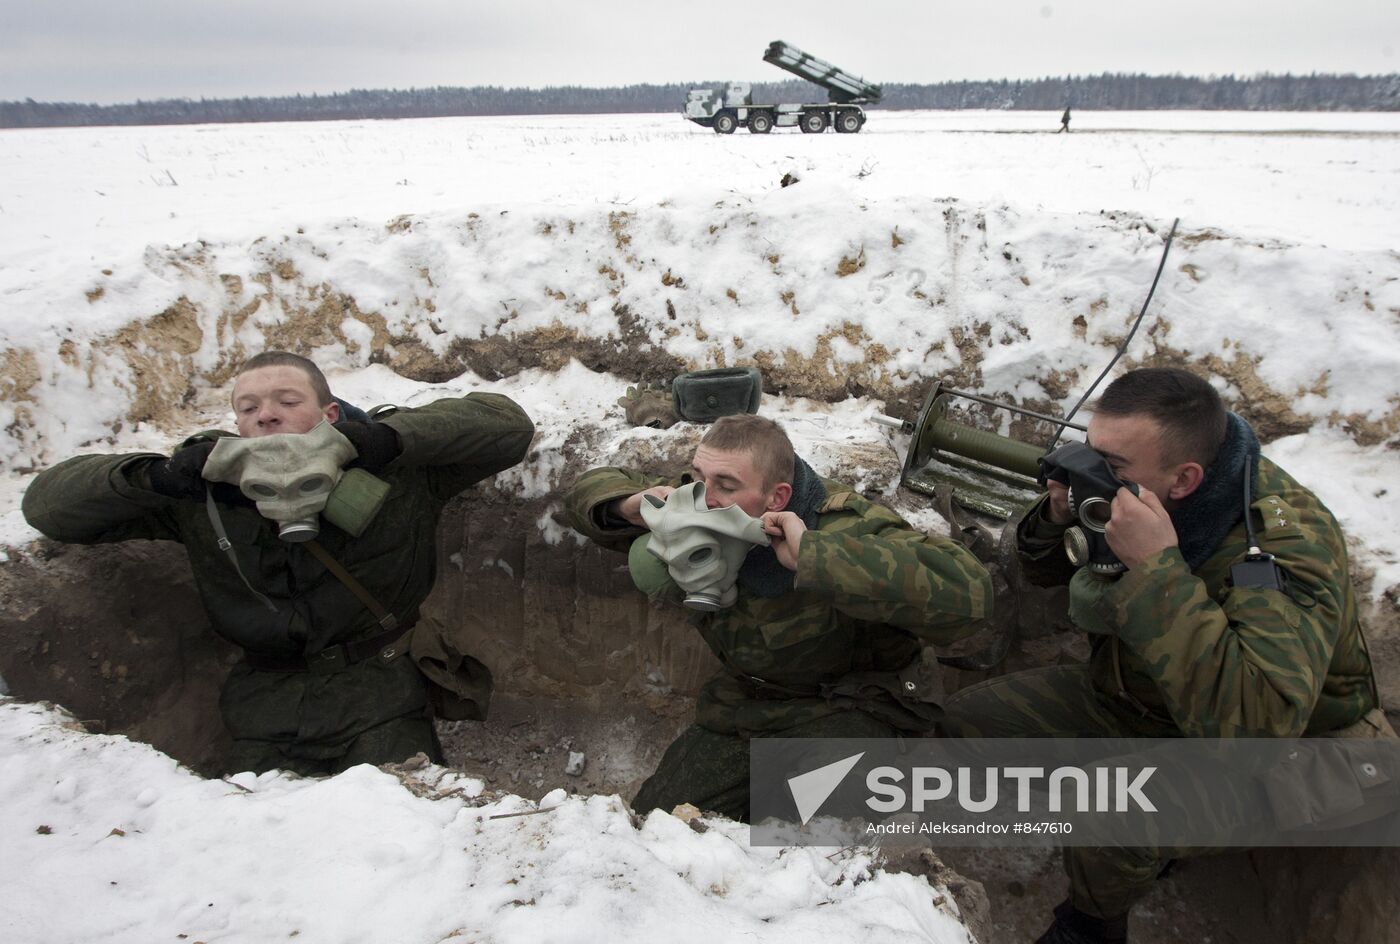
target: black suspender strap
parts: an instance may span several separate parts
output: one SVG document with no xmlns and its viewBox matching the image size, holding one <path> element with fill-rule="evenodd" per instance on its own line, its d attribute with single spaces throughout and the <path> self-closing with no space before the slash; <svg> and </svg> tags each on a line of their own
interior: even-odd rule
<svg viewBox="0 0 1400 944">
<path fill-rule="evenodd" d="M 206 508 L 207 514 L 216 534 L 218 547 L 227 555 L 234 569 L 249 591 L 274 613 L 279 612 L 275 604 L 265 595 L 255 589 L 243 573 L 240 566 L 235 552 L 225 530 L 212 493 L 212 489 L 206 486 Z"/>
<path fill-rule="evenodd" d="M 327 551 L 314 539 L 302 543 L 336 578 L 352 592 L 377 619 L 381 627 L 388 632 L 394 630 L 398 624 L 397 618 L 389 612 Z"/>
</svg>

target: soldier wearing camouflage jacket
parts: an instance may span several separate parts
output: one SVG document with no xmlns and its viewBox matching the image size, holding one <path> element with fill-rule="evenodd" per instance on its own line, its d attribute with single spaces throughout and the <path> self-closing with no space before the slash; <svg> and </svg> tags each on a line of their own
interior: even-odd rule
<svg viewBox="0 0 1400 944">
<path fill-rule="evenodd" d="M 721 418 L 702 441 L 692 471 L 706 485 L 713 507 L 733 503 L 764 522 L 778 549 L 754 547 L 739 575 L 737 601 L 730 607 L 691 620 L 724 668 L 702 688 L 693 725 L 668 749 L 656 772 L 642 787 L 633 805 L 640 811 L 688 803 L 742 820 L 748 815 L 748 738 L 756 736 L 805 737 L 882 737 L 926 731 L 938 717 L 939 707 L 908 696 L 925 645 L 950 643 L 971 633 L 991 609 L 989 576 L 973 555 L 952 541 L 918 532 L 894 513 L 857 495 L 849 487 L 818 477 L 792 450 L 780 426 L 755 416 Z M 617 511 L 622 503 L 647 491 L 667 493 L 666 481 L 615 467 L 589 470 L 566 492 L 566 508 L 571 526 L 605 547 L 623 551 L 646 530 Z M 741 426 L 774 431 L 786 447 L 782 483 L 791 497 L 750 506 L 737 499 L 723 473 L 762 475 L 762 464 L 733 432 Z M 802 522 L 796 553 L 783 562 L 784 520 L 788 535 Z"/>
<path fill-rule="evenodd" d="M 1061 541 L 1069 520 L 1054 487 L 1022 517 L 1017 534 L 1023 572 L 1034 584 L 1070 584 L 1070 618 L 1092 637 L 1089 665 L 1046 667 L 999 677 L 956 693 L 948 701 L 945 729 L 955 735 L 994 737 L 1292 737 L 1333 732 L 1361 723 L 1379 704 L 1350 577 L 1344 536 L 1334 517 L 1316 496 L 1266 458 L 1247 422 L 1224 411 L 1209 384 L 1182 370 L 1148 369 L 1127 373 L 1107 389 L 1089 428 L 1089 444 L 1108 457 L 1118 478 L 1142 485 L 1141 498 L 1120 489 L 1106 537 L 1128 571 L 1113 579 L 1071 566 Z M 1067 848 L 1071 893 L 1043 942 L 1125 941 L 1127 911 L 1147 892 L 1168 858 L 1189 850 Z M 1253 469 L 1251 508 L 1259 544 L 1288 575 L 1287 591 L 1231 586 L 1229 570 L 1249 553 L 1242 494 L 1245 469 Z M 1224 430 L 1217 447 L 1191 448 L 1193 429 L 1217 412 Z"/>
<path fill-rule="evenodd" d="M 355 764 L 402 760 L 419 751 L 440 755 L 430 718 L 428 683 L 402 649 L 373 644 L 385 631 L 362 602 L 302 545 L 279 539 L 277 526 L 230 486 L 217 487 L 218 511 L 239 567 L 222 550 L 205 504 L 200 471 L 213 445 L 204 434 L 188 441 L 171 457 L 151 453 L 76 456 L 38 475 L 24 495 L 23 510 L 31 525 L 56 540 L 92 544 L 138 539 L 175 540 L 184 544 L 209 621 L 217 634 L 245 650 L 245 658 L 231 669 L 220 700 L 224 722 L 235 741 L 230 770 L 283 768 L 309 774 L 331 773 Z M 522 460 L 534 429 L 520 407 L 502 395 L 478 393 L 393 412 L 373 421 L 345 422 L 324 384 L 310 385 L 301 358 L 271 351 L 272 364 L 245 368 L 234 387 L 239 430 L 245 437 L 264 431 L 301 432 L 320 418 L 329 419 L 359 447 L 358 464 L 391 486 L 384 505 L 358 539 L 332 526 L 323 527 L 317 541 L 398 621 L 398 635 L 412 626 L 435 580 L 437 518 L 447 502 L 465 488 Z M 275 378 L 258 405 L 244 409 L 242 394 L 249 379 Z M 489 673 L 484 673 L 481 704 L 489 693 Z M 355 649 L 368 639 L 372 653 Z"/>
</svg>

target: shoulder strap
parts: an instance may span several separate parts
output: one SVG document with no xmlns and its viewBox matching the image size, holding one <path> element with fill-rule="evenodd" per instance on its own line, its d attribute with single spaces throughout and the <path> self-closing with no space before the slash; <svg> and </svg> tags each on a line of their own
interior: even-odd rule
<svg viewBox="0 0 1400 944">
<path fill-rule="evenodd" d="M 316 540 L 309 540 L 302 543 L 343 585 L 347 587 L 376 618 L 381 626 L 388 631 L 394 630 L 398 624 L 397 618 L 389 612 L 327 551 Z"/>
<path fill-rule="evenodd" d="M 823 514 L 850 509 L 860 511 L 854 500 L 860 497 L 848 488 L 836 491 L 829 491 L 828 495 L 817 508 L 818 514 Z"/>
<path fill-rule="evenodd" d="M 279 612 L 275 604 L 264 594 L 255 589 L 244 574 L 238 562 L 237 556 L 227 535 L 210 486 L 206 484 L 206 512 L 216 535 L 218 548 L 227 555 L 234 569 L 249 591 L 271 611 L 275 613 Z"/>
</svg>

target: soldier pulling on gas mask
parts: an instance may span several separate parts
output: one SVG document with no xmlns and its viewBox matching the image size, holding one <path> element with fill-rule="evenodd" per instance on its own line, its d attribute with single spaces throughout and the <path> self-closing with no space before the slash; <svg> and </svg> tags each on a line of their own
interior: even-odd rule
<svg viewBox="0 0 1400 944">
<path fill-rule="evenodd" d="M 664 499 L 655 494 L 643 494 L 639 512 L 650 533 L 634 541 L 629 552 L 629 567 L 637 587 L 650 595 L 664 587 L 663 580 L 668 578 L 685 593 L 684 605 L 707 613 L 732 605 L 737 599 L 736 581 L 751 548 L 771 545 L 761 518 L 753 518 L 737 505 L 709 507 L 703 482 L 692 482 L 671 491 Z M 662 573 L 653 560 L 665 567 Z"/>
<path fill-rule="evenodd" d="M 418 609 L 435 581 L 437 520 L 446 502 L 472 484 L 522 460 L 534 433 L 529 417 L 505 396 L 482 393 L 368 415 L 341 407 L 314 362 L 287 352 L 267 352 L 248 360 L 236 378 L 232 396 L 238 436 L 216 431 L 193 437 L 170 455 L 76 456 L 38 475 L 25 494 L 22 511 L 33 526 L 56 540 L 94 544 L 137 538 L 175 540 L 184 544 L 212 628 L 245 652 L 226 680 L 219 704 L 235 746 L 226 766 L 231 771 L 283 768 L 307 774 L 331 773 L 356 764 L 400 761 L 420 751 L 441 759 L 432 721 L 434 709 L 457 718 L 484 716 L 491 676 L 483 665 L 435 638 L 434 658 L 403 657 L 411 628 L 415 650 L 424 634 Z"/>
<path fill-rule="evenodd" d="M 1001 676 L 959 691 L 947 700 L 944 728 L 952 735 L 986 737 L 1287 737 L 1386 730 L 1349 576 L 1345 538 L 1332 515 L 1313 494 L 1260 454 L 1259 443 L 1246 421 L 1226 411 L 1211 384 L 1183 369 L 1153 368 L 1128 371 L 1105 390 L 1088 425 L 1087 445 L 1064 446 L 1041 460 L 1046 493 L 1020 520 L 1016 535 L 1024 574 L 1035 584 L 1069 584 L 1070 616 L 1078 628 L 1091 634 L 1092 657 L 1087 665 L 1057 665 Z M 1128 909 L 1148 891 L 1167 860 L 1192 850 L 1068 848 L 1069 893 L 1041 944 L 1126 941 Z"/>
<path fill-rule="evenodd" d="M 890 510 L 868 501 L 849 487 L 820 477 L 796 455 L 783 428 L 762 416 L 740 414 L 720 417 L 704 435 L 683 482 L 611 467 L 589 470 L 564 494 L 570 525 L 606 548 L 627 552 L 635 582 L 655 599 L 690 604 L 694 624 L 723 666 L 698 698 L 695 721 L 669 748 L 632 803 L 641 812 L 687 803 L 743 820 L 749 815 L 748 743 L 751 737 L 884 737 L 929 731 L 940 715 L 937 689 L 923 657 L 924 646 L 951 642 L 973 633 L 992 607 L 990 579 L 974 555 L 949 539 L 919 532 Z"/>
<path fill-rule="evenodd" d="M 313 539 L 320 532 L 316 517 L 329 507 L 333 522 L 357 536 L 372 518 L 388 488 L 371 474 L 387 466 L 403 449 L 393 427 L 375 422 L 363 420 L 322 421 L 305 433 L 267 433 L 254 438 L 215 436 L 191 441 L 168 459 L 147 471 L 152 490 L 172 498 L 202 499 L 212 482 L 230 485 L 258 507 L 261 514 L 279 524 L 279 536 L 291 542 Z M 232 489 L 211 488 L 217 497 L 235 501 Z"/>
</svg>

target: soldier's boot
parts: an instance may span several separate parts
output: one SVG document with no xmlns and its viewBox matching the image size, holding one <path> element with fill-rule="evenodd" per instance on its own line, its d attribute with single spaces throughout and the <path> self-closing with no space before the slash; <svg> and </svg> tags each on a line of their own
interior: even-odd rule
<svg viewBox="0 0 1400 944">
<path fill-rule="evenodd" d="M 1067 900 L 1054 908 L 1055 921 L 1035 944 L 1127 944 L 1127 915 L 1111 919 L 1098 918 L 1080 911 Z"/>
</svg>

